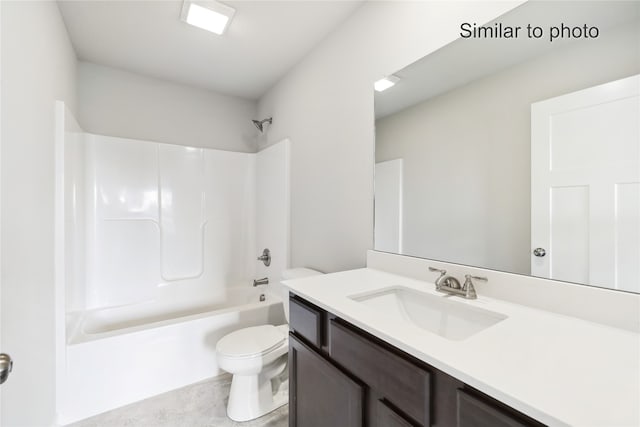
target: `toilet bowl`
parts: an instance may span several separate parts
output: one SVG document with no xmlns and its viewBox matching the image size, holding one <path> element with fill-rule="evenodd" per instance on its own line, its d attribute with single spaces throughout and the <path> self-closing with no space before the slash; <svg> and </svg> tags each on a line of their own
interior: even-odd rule
<svg viewBox="0 0 640 427">
<path fill-rule="evenodd" d="M 248 421 L 269 413 L 288 402 L 288 369 L 287 364 L 289 323 L 280 326 L 266 325 L 244 328 L 233 332 L 220 339 L 215 347 L 219 367 L 233 375 L 227 408 L 227 416 L 235 421 Z M 282 274 L 282 279 L 286 280 L 323 274 L 314 270 L 303 268 L 285 270 Z M 289 321 L 289 310 L 288 289 L 283 287 L 283 303 L 286 320 Z"/>
</svg>

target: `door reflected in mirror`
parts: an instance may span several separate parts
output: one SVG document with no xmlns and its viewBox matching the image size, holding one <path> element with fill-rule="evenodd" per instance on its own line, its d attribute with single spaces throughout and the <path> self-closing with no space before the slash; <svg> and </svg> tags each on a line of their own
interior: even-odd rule
<svg viewBox="0 0 640 427">
<path fill-rule="evenodd" d="M 487 25 L 498 23 L 515 27 L 533 24 L 547 29 L 560 23 L 571 26 L 596 26 L 599 37 L 576 40 L 462 38 L 393 74 L 400 79 L 393 87 L 375 94 L 376 127 L 375 210 L 375 250 L 396 253 L 516 273 L 640 293 L 640 51 L 640 2 L 577 2 L 528 2 Z"/>
</svg>

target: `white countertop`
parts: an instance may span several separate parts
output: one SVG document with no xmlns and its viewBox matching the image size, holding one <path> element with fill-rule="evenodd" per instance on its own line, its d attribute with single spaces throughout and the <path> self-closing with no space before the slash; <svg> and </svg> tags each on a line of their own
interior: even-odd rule
<svg viewBox="0 0 640 427">
<path fill-rule="evenodd" d="M 353 300 L 349 296 L 392 286 L 401 286 L 444 297 L 443 293 L 435 292 L 435 284 L 367 268 L 282 282 L 293 292 L 423 361 L 549 426 L 640 427 L 640 334 L 485 297 L 479 293 L 477 301 L 453 297 L 458 302 L 504 314 L 508 318 L 462 341 L 452 341 L 408 323 L 394 319 Z"/>
</svg>

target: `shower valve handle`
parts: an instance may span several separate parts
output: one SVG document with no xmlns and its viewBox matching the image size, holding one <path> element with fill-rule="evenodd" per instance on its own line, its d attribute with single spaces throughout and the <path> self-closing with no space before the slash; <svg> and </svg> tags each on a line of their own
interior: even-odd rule
<svg viewBox="0 0 640 427">
<path fill-rule="evenodd" d="M 263 251 L 262 255 L 257 258 L 258 261 L 262 261 L 263 262 L 265 266 L 270 266 L 271 260 L 270 250 L 267 248 L 266 247 Z"/>
</svg>

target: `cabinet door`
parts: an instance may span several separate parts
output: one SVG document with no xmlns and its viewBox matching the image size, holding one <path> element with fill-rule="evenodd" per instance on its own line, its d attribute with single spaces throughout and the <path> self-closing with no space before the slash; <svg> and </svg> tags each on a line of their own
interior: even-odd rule
<svg viewBox="0 0 640 427">
<path fill-rule="evenodd" d="M 542 426 L 542 424 L 526 419 L 524 415 L 511 414 L 507 413 L 504 409 L 500 408 L 473 396 L 462 390 L 458 390 L 457 400 L 458 402 L 458 417 L 457 427 L 535 427 Z"/>
<path fill-rule="evenodd" d="M 376 425 L 382 427 L 415 427 L 415 424 L 409 421 L 403 416 L 390 406 L 388 402 L 384 400 L 377 400 L 377 414 Z"/>
<path fill-rule="evenodd" d="M 352 427 L 363 427 L 363 417 L 364 388 L 346 375 L 307 345 L 290 333 L 289 358 L 290 386 L 290 427 L 325 427 L 329 426 Z"/>
<path fill-rule="evenodd" d="M 346 370 L 362 381 L 370 388 L 375 390 L 389 402 L 419 424 L 425 426 L 431 426 L 431 373 L 393 352 L 383 347 L 341 321 L 331 321 L 330 326 L 331 358 Z"/>
</svg>

